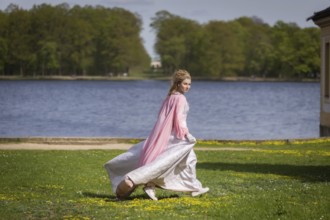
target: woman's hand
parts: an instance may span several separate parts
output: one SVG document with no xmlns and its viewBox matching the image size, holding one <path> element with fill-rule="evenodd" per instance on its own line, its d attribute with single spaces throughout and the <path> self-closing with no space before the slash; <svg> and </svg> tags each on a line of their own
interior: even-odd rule
<svg viewBox="0 0 330 220">
<path fill-rule="evenodd" d="M 186 135 L 186 137 L 189 142 L 196 143 L 197 142 L 195 137 L 189 133 L 189 134 Z"/>
</svg>

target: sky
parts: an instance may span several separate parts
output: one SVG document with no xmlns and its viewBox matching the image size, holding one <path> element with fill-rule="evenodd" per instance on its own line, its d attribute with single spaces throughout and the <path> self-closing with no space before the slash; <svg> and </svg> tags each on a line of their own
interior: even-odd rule
<svg viewBox="0 0 330 220">
<path fill-rule="evenodd" d="M 76 5 L 90 5 L 94 6 L 99 5 L 110 8 L 115 7 L 124 8 L 134 13 L 138 13 L 142 17 L 143 23 L 143 29 L 141 34 L 146 50 L 153 59 L 156 55 L 153 49 L 155 41 L 155 32 L 149 27 L 152 17 L 154 17 L 156 12 L 162 10 L 166 10 L 172 14 L 196 21 L 202 24 L 212 20 L 216 20 L 229 21 L 244 16 L 257 16 L 270 25 L 274 25 L 279 20 L 286 22 L 293 22 L 302 28 L 307 27 L 317 27 L 311 20 L 307 21 L 305 20 L 316 12 L 320 11 L 330 6 L 330 0 L 92 0 L 94 1 L 86 0 L 0 0 L 0 10 L 5 10 L 8 5 L 12 3 L 17 5 L 24 9 L 29 9 L 34 5 L 45 3 L 53 5 L 57 5 L 66 2 L 71 6 Z"/>
</svg>

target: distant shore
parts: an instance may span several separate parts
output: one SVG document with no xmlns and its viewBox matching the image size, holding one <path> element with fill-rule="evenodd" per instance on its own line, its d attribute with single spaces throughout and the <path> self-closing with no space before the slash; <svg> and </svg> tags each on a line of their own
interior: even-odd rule
<svg viewBox="0 0 330 220">
<path fill-rule="evenodd" d="M 0 80 L 69 80 L 104 80 L 115 81 L 138 80 L 169 80 L 172 78 L 164 76 L 154 77 L 130 76 L 74 76 L 35 76 L 37 77 L 29 76 L 8 76 L 0 75 Z M 214 78 L 194 77 L 193 80 L 208 81 L 216 81 L 239 82 L 318 82 L 321 80 L 319 79 L 304 78 L 300 79 L 273 78 L 253 77 L 230 77 Z"/>
<path fill-rule="evenodd" d="M 96 145 L 101 144 L 99 145 L 106 144 L 134 144 L 140 142 L 144 140 L 144 138 L 129 138 L 107 137 L 0 137 L 0 144 L 5 143 L 28 143 L 51 144 L 70 144 L 89 145 L 91 144 Z M 247 143 L 254 144 L 277 143 L 293 143 L 326 142 L 330 142 L 330 137 L 318 137 L 314 138 L 303 138 L 281 139 L 275 139 L 245 140 L 234 140 L 220 139 L 197 139 L 198 143 L 205 144 L 215 143 L 220 144 L 236 144 Z"/>
</svg>

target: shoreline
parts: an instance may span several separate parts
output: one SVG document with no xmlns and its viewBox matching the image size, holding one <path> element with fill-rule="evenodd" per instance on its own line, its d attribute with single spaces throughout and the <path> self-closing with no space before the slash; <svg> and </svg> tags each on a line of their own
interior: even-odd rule
<svg viewBox="0 0 330 220">
<path fill-rule="evenodd" d="M 138 143 L 146 139 L 144 138 L 131 138 L 109 137 L 0 137 L 0 144 L 17 144 L 21 143 L 42 144 L 54 144 L 59 145 L 64 144 L 77 145 L 93 145 L 116 144 L 133 144 Z M 276 143 L 288 143 L 286 144 L 295 143 L 323 142 L 330 142 L 330 137 L 317 137 L 313 138 L 300 138 L 278 139 L 259 139 L 255 140 L 249 139 L 238 139 L 240 140 L 232 139 L 197 139 L 197 142 L 202 144 L 205 143 L 229 144 L 240 144 L 244 143 L 249 144 L 266 144 L 271 142 Z"/>
<path fill-rule="evenodd" d="M 103 76 L 39 76 L 35 77 L 31 76 L 27 77 L 19 76 L 8 76 L 0 75 L 0 81 L 13 80 L 11 81 L 30 80 L 54 80 L 73 81 L 77 81 L 81 80 L 88 81 L 96 81 L 100 80 L 105 81 L 126 81 L 149 80 L 171 80 L 170 76 L 166 77 L 166 76 L 155 77 L 129 76 L 126 77 L 122 76 L 117 77 Z M 208 81 L 231 82 L 320 82 L 320 79 L 313 79 L 309 78 L 297 79 L 291 78 L 293 79 L 282 78 L 284 79 L 274 78 L 250 77 L 233 77 L 211 78 L 207 78 L 195 76 L 193 80 L 200 81 Z"/>
</svg>

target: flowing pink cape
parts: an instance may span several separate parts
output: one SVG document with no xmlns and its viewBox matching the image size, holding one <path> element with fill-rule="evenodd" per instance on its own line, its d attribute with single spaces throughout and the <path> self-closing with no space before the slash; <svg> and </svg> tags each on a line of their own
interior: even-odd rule
<svg viewBox="0 0 330 220">
<path fill-rule="evenodd" d="M 165 99 L 159 112 L 157 121 L 154 127 L 146 141 L 145 141 L 139 163 L 140 166 L 147 164 L 153 161 L 160 154 L 166 149 L 170 136 L 173 131 L 176 138 L 183 140 L 189 132 L 187 127 L 183 125 L 184 118 L 183 117 L 184 108 L 187 102 L 185 96 L 179 93 L 176 93 L 169 96 Z"/>
</svg>

